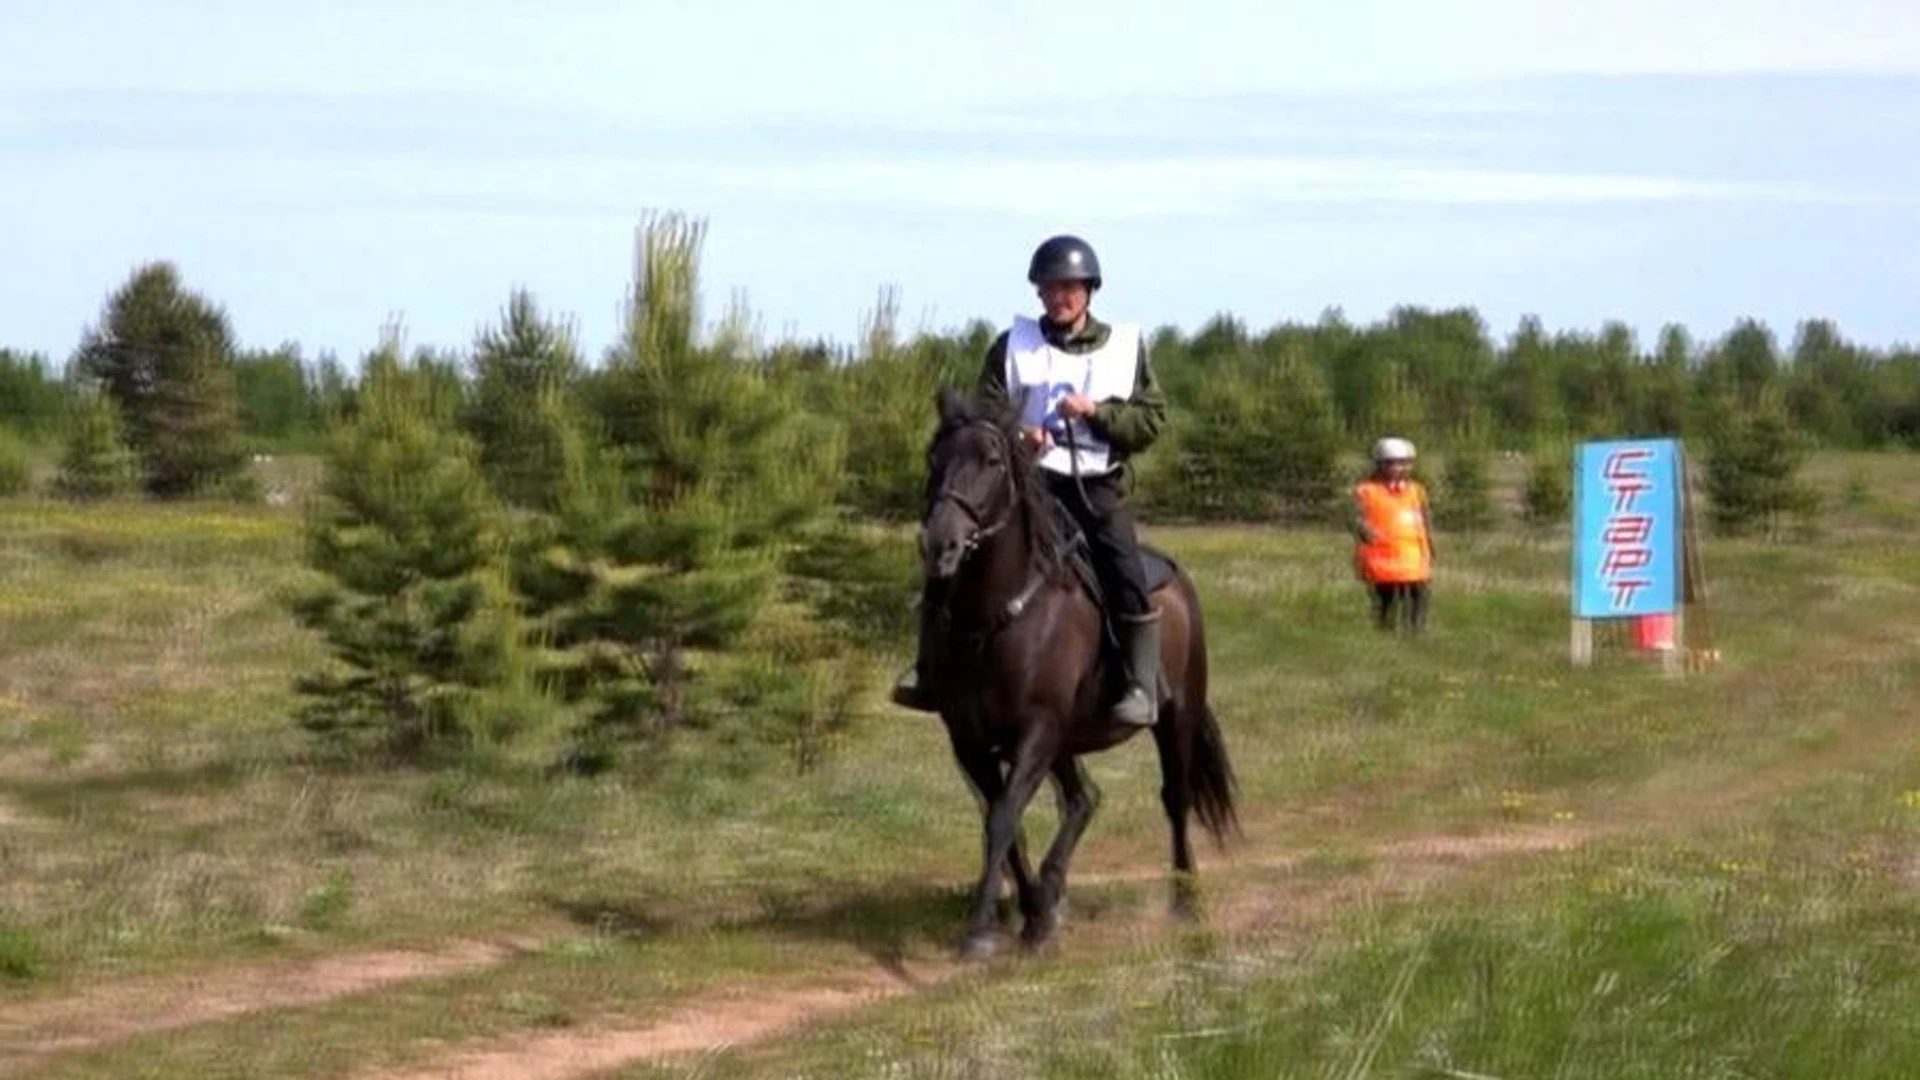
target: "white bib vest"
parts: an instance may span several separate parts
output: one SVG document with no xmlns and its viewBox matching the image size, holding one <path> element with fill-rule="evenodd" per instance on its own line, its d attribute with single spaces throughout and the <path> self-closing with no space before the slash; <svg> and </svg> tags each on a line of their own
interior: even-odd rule
<svg viewBox="0 0 1920 1080">
<path fill-rule="evenodd" d="M 1046 428 L 1053 442 L 1038 462 L 1042 468 L 1061 474 L 1072 474 L 1075 463 L 1067 448 L 1066 420 L 1056 412 L 1059 401 L 1069 393 L 1079 393 L 1097 402 L 1132 395 L 1142 334 L 1136 324 L 1112 324 L 1107 341 L 1099 349 L 1078 355 L 1053 347 L 1045 339 L 1037 320 L 1026 316 L 1015 316 L 1009 334 L 1006 352 L 1006 382 L 1011 400 L 1021 403 L 1021 421 L 1025 426 Z M 1074 420 L 1072 434 L 1078 453 L 1078 472 L 1083 476 L 1104 474 L 1112 470 L 1109 444 L 1095 436 L 1084 420 Z"/>
</svg>

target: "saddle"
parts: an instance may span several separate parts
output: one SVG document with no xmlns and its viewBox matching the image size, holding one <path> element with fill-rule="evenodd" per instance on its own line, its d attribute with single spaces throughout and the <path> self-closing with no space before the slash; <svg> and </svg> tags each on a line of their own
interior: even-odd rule
<svg viewBox="0 0 1920 1080">
<path fill-rule="evenodd" d="M 1067 563 L 1084 592 L 1100 612 L 1105 642 L 1110 649 L 1119 648 L 1119 639 L 1113 623 L 1113 618 L 1096 570 L 1089 542 L 1075 519 L 1061 507 L 1059 513 L 1067 544 Z M 1167 553 L 1142 540 L 1137 545 L 1144 567 L 1146 590 L 1150 596 L 1170 583 L 1179 570 L 1179 564 Z"/>
</svg>

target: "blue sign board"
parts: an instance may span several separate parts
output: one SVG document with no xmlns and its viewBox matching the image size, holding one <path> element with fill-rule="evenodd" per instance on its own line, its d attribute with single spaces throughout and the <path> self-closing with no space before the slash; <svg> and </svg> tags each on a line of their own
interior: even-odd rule
<svg viewBox="0 0 1920 1080">
<path fill-rule="evenodd" d="M 1572 599 L 1574 618 L 1596 619 L 1674 613 L 1680 605 L 1682 578 L 1682 470 L 1679 443 L 1672 439 L 1587 442 L 1577 449 L 1574 466 Z"/>
</svg>

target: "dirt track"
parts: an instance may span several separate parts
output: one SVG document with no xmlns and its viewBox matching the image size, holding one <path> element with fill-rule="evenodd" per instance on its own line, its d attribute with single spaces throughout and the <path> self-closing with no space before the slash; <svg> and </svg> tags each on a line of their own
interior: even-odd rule
<svg viewBox="0 0 1920 1080">
<path fill-rule="evenodd" d="M 887 999 L 918 993 L 980 969 L 943 956 L 912 958 L 893 968 L 853 965 L 822 973 L 802 984 L 770 989 L 764 983 L 726 986 L 695 995 L 655 1023 L 627 1026 L 605 1017 L 566 1031 L 532 1033 L 451 1048 L 435 1063 L 406 1071 L 361 1073 L 356 1080 L 427 1080 L 431 1078 L 554 1080 L 587 1076 L 643 1060 L 714 1051 L 783 1035 Z M 439 950 L 387 951 L 341 955 L 308 962 L 210 971 L 183 978 L 115 984 L 10 1010 L 0 1024 L 0 1075 L 11 1075 L 49 1056 L 244 1014 L 311 1005 L 413 981 L 429 980 L 484 968 L 542 943 L 457 941 Z M 1354 875 L 1248 888 L 1245 877 L 1288 870 L 1299 856 L 1251 849 L 1214 861 L 1206 872 L 1207 926 L 1221 933 L 1271 932 L 1277 927 L 1308 924 L 1339 902 L 1362 895 L 1413 891 L 1447 875 L 1450 865 L 1575 847 L 1597 830 L 1568 828 L 1517 829 L 1473 837 L 1429 836 L 1402 839 L 1374 848 L 1370 868 Z M 1166 918 L 1137 918 L 1063 927 L 1068 949 L 1077 937 L 1138 939 L 1171 929 Z M 1168 870 L 1158 864 L 1076 875 L 1074 886 L 1163 880 Z"/>
</svg>

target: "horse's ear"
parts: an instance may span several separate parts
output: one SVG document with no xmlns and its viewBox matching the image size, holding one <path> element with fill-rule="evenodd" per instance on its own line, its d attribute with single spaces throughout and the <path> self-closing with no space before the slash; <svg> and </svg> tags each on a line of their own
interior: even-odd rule
<svg viewBox="0 0 1920 1080">
<path fill-rule="evenodd" d="M 966 397 L 954 387 L 942 384 L 937 390 L 935 396 L 935 403 L 938 415 L 943 425 L 951 425 L 971 417 L 971 407 Z"/>
</svg>

